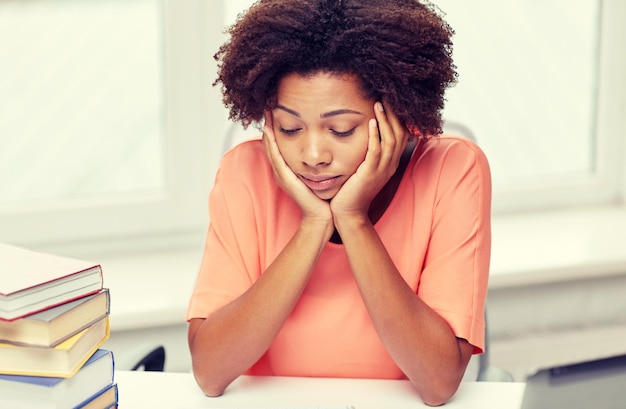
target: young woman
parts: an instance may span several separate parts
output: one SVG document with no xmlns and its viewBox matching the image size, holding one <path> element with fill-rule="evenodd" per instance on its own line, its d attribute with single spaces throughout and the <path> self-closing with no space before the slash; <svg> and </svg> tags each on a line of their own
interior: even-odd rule
<svg viewBox="0 0 626 409">
<path fill-rule="evenodd" d="M 409 378 L 426 404 L 443 405 L 456 391 L 471 355 L 484 350 L 484 309 L 489 265 L 491 184 L 488 164 L 482 151 L 469 140 L 440 134 L 445 89 L 457 79 L 451 56 L 451 30 L 432 6 L 413 0 L 260 0 L 229 30 L 230 38 L 218 51 L 219 73 L 218 79 L 231 117 L 244 125 L 264 121 L 262 137 L 236 146 L 223 157 L 209 201 L 210 223 L 203 259 L 188 311 L 189 343 L 196 379 L 206 395 L 217 396 L 240 374 L 334 377 Z"/>
</svg>

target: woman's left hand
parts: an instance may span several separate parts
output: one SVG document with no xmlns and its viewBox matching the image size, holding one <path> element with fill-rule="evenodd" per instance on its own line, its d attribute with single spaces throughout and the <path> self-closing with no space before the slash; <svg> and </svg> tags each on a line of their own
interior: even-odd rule
<svg viewBox="0 0 626 409">
<path fill-rule="evenodd" d="M 372 201 L 394 174 L 399 166 L 400 160 L 408 141 L 409 133 L 392 111 L 384 108 L 382 102 L 376 102 L 374 108 L 376 119 L 371 119 L 369 123 L 369 132 L 368 149 L 364 160 L 354 174 L 350 177 L 331 201 L 331 209 L 335 220 L 339 217 L 350 217 L 367 218 L 370 205 Z"/>
</svg>

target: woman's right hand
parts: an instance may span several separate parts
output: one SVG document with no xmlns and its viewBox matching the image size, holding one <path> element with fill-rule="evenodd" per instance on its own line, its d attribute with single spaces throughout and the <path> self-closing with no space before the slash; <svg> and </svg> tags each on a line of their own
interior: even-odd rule
<svg viewBox="0 0 626 409">
<path fill-rule="evenodd" d="M 271 112 L 267 111 L 265 115 L 265 122 L 262 139 L 265 147 L 266 153 L 272 167 L 275 179 L 277 183 L 298 205 L 302 212 L 303 220 L 308 220 L 333 224 L 332 215 L 329 202 L 324 201 L 315 195 L 296 175 L 286 163 L 278 147 L 273 129 L 273 121 Z"/>
</svg>

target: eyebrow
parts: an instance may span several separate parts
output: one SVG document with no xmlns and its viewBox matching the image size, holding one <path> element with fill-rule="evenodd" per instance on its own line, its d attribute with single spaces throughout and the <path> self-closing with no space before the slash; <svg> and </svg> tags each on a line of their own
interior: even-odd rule
<svg viewBox="0 0 626 409">
<path fill-rule="evenodd" d="M 364 115 L 361 112 L 349 109 L 339 109 L 320 114 L 320 118 L 328 118 L 334 116 L 345 114 L 353 114 Z M 275 109 L 279 109 L 299 118 L 301 117 L 300 113 L 284 106 L 277 104 Z"/>
</svg>

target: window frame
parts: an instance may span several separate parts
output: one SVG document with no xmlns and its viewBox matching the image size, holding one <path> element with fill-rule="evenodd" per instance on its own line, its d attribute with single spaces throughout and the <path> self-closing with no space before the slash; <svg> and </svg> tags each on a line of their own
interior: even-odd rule
<svg viewBox="0 0 626 409">
<path fill-rule="evenodd" d="M 620 20 L 626 13 L 626 3 L 616 0 L 600 0 L 600 43 L 598 53 L 599 58 L 594 131 L 592 137 L 595 145 L 594 156 L 595 171 L 581 178 L 573 178 L 558 182 L 537 180 L 533 182 L 499 187 L 493 191 L 493 209 L 495 214 L 503 214 L 557 209 L 564 208 L 623 204 L 626 187 L 625 178 L 626 174 L 624 136 L 626 132 L 626 122 L 623 117 L 623 112 L 626 105 L 626 84 L 623 80 L 623 72 L 626 72 L 626 53 L 620 52 L 626 39 L 626 30 Z"/>
<path fill-rule="evenodd" d="M 109 199 L 84 199 L 60 200 L 53 203 L 34 203 L 11 208 L 3 208 L 0 212 L 0 241 L 34 248 L 71 254 L 99 254 L 107 250 L 118 253 L 162 246 L 174 247 L 197 243 L 198 237 L 204 234 L 208 220 L 206 203 L 221 151 L 221 130 L 225 121 L 218 91 L 211 85 L 217 68 L 212 58 L 213 52 L 222 40 L 214 28 L 223 25 L 221 2 L 162 0 L 164 62 L 164 96 L 165 104 L 163 142 L 165 189 L 156 193 L 129 193 Z"/>
</svg>

